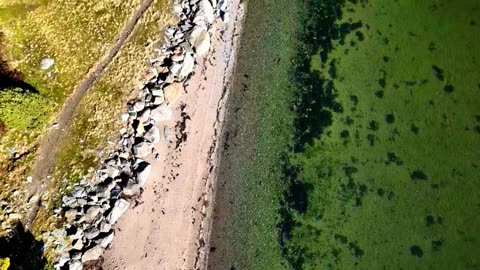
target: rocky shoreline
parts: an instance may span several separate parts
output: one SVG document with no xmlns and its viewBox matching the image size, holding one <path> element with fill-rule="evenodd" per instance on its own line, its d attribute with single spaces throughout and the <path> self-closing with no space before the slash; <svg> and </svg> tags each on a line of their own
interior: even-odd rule
<svg viewBox="0 0 480 270">
<path fill-rule="evenodd" d="M 72 188 L 72 194 L 63 196 L 61 208 L 55 209 L 56 214 L 63 216 L 65 221 L 64 228 L 42 234 L 46 247 L 52 249 L 56 256 L 55 269 L 83 269 L 84 265 L 98 260 L 106 249 L 112 244 L 114 233 L 112 226 L 129 208 L 131 200 L 140 195 L 151 171 L 152 165 L 144 159 L 153 154 L 156 159 L 161 159 L 162 153 L 154 153 L 154 145 L 160 142 L 162 136 L 167 140 L 171 133 L 167 126 L 162 131 L 154 125 L 169 120 L 172 115 L 172 107 L 184 90 L 184 84 L 195 71 L 197 57 L 204 57 L 209 53 L 211 33 L 216 30 L 212 26 L 217 16 L 228 21 L 227 1 L 191 0 L 182 0 L 175 3 L 174 10 L 179 18 L 179 25 L 165 29 L 165 44 L 157 50 L 158 54 L 151 62 L 151 66 L 139 86 L 138 99 L 127 103 L 127 112 L 120 117 L 127 124 L 120 131 L 121 136 L 116 151 L 110 154 L 92 179 L 84 179 Z"/>
</svg>

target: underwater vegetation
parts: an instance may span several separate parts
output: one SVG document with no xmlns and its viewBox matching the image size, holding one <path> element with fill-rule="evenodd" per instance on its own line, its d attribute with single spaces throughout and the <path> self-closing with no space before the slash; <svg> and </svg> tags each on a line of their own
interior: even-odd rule
<svg viewBox="0 0 480 270">
<path fill-rule="evenodd" d="M 296 124 L 297 132 L 294 150 L 289 155 L 285 170 L 289 185 L 281 213 L 283 219 L 280 238 L 284 254 L 293 269 L 479 269 L 480 246 L 478 209 L 480 205 L 480 175 L 478 160 L 480 153 L 480 54 L 480 26 L 476 22 L 480 16 L 480 2 L 472 0 L 444 1 L 388 1 L 384 0 L 344 1 L 327 0 L 323 1 L 308 1 L 309 11 L 303 51 L 299 57 L 306 60 L 296 69 L 297 87 L 302 89 Z"/>
</svg>

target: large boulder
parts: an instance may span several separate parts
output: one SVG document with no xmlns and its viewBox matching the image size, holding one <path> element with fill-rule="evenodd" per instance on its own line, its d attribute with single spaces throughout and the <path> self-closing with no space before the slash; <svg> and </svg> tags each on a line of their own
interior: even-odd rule
<svg viewBox="0 0 480 270">
<path fill-rule="evenodd" d="M 97 245 L 87 250 L 82 256 L 82 262 L 85 263 L 85 262 L 98 260 L 103 253 L 104 249 L 100 246 Z"/>
<path fill-rule="evenodd" d="M 170 119 L 173 113 L 170 107 L 166 103 L 162 103 L 162 104 L 153 110 L 152 109 L 150 117 L 157 122 L 165 121 Z"/>
<path fill-rule="evenodd" d="M 181 95 L 183 90 L 183 86 L 182 83 L 172 83 L 164 88 L 164 97 L 166 101 L 170 104 L 172 104 L 176 102 L 179 98 Z"/>
<path fill-rule="evenodd" d="M 116 201 L 114 206 L 112 210 L 107 217 L 107 221 L 111 224 L 114 224 L 126 211 L 129 208 L 130 204 L 129 202 L 124 199 L 120 199 Z"/>
</svg>

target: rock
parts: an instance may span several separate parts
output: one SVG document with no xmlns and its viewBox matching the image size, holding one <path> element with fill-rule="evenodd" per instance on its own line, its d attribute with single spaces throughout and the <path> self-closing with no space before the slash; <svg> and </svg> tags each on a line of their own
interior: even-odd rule
<svg viewBox="0 0 480 270">
<path fill-rule="evenodd" d="M 143 100 L 139 100 L 135 102 L 133 106 L 133 110 L 134 112 L 138 112 L 142 111 L 145 107 L 145 102 Z"/>
<path fill-rule="evenodd" d="M 54 59 L 50 58 L 43 58 L 40 63 L 40 69 L 43 70 L 47 70 L 51 68 L 54 64 L 55 63 Z"/>
<path fill-rule="evenodd" d="M 69 207 L 73 207 L 76 203 L 76 199 L 74 197 L 68 196 L 63 196 L 62 199 L 63 204 Z"/>
<path fill-rule="evenodd" d="M 105 233 L 109 231 L 110 231 L 111 227 L 111 225 L 105 221 L 102 221 L 99 226 L 99 229 L 101 233 Z"/>
<path fill-rule="evenodd" d="M 145 122 L 149 121 L 150 117 L 151 110 L 148 108 L 147 108 L 142 111 L 142 112 L 138 114 L 137 119 L 141 122 L 145 123 Z"/>
<path fill-rule="evenodd" d="M 154 144 L 157 144 L 160 140 L 160 132 L 158 128 L 154 126 L 152 126 L 145 134 L 144 136 L 145 140 L 146 140 Z"/>
<path fill-rule="evenodd" d="M 114 224 L 125 212 L 128 208 L 129 208 L 130 204 L 129 202 L 123 199 L 120 199 L 116 201 L 114 206 L 112 210 L 107 217 L 107 221 L 111 224 Z"/>
<path fill-rule="evenodd" d="M 188 52 L 185 56 L 182 69 L 181 68 L 180 74 L 182 77 L 186 77 L 192 73 L 194 68 L 194 60 L 193 56 L 189 53 Z"/>
<path fill-rule="evenodd" d="M 60 258 L 58 260 L 58 266 L 60 266 L 60 267 L 64 265 L 70 260 L 70 256 L 68 252 L 63 252 L 60 256 Z"/>
<path fill-rule="evenodd" d="M 153 98 L 152 104 L 155 105 L 161 105 L 165 100 L 164 96 L 163 95 L 161 96 L 157 96 Z"/>
<path fill-rule="evenodd" d="M 138 164 L 134 169 L 136 173 L 136 178 L 137 184 L 141 187 L 143 187 L 148 179 L 149 176 L 151 171 L 152 167 L 148 162 L 142 162 Z"/>
<path fill-rule="evenodd" d="M 153 147 L 152 143 L 145 141 L 141 141 L 143 142 L 138 143 L 133 147 L 133 151 L 135 156 L 140 158 L 144 158 L 151 154 L 153 151 Z"/>
<path fill-rule="evenodd" d="M 107 248 L 111 243 L 113 239 L 114 235 L 113 230 L 111 230 L 105 237 L 95 240 L 95 244 L 96 243 L 103 248 Z"/>
<path fill-rule="evenodd" d="M 87 222 L 89 223 L 97 219 L 102 210 L 102 208 L 98 206 L 93 206 L 89 207 L 85 214 L 84 219 L 85 217 L 85 222 Z"/>
<path fill-rule="evenodd" d="M 77 239 L 81 239 L 84 235 L 84 231 L 80 228 L 77 228 L 75 233 L 72 235 L 68 235 L 69 238 L 73 240 Z"/>
<path fill-rule="evenodd" d="M 86 192 L 85 188 L 84 188 L 80 186 L 75 186 L 72 192 L 72 196 L 76 198 L 82 198 L 87 196 L 87 192 Z"/>
<path fill-rule="evenodd" d="M 71 209 L 67 211 L 66 210 L 64 217 L 65 215 L 65 217 L 67 221 L 67 222 L 71 222 L 76 219 L 77 214 L 77 210 L 75 209 Z"/>
<path fill-rule="evenodd" d="M 78 240 L 74 240 L 72 243 L 72 248 L 76 250 L 80 250 L 82 249 L 84 245 L 83 246 L 83 241 L 80 239 L 76 239 Z"/>
<path fill-rule="evenodd" d="M 170 107 L 165 103 L 162 104 L 153 110 L 152 110 L 151 114 L 151 118 L 157 122 L 165 121 L 170 119 L 173 113 Z"/>
<path fill-rule="evenodd" d="M 198 4 L 198 10 L 193 21 L 195 24 L 199 24 L 199 22 L 204 21 L 209 24 L 213 23 L 215 19 L 214 10 L 209 0 L 201 0 Z"/>
<path fill-rule="evenodd" d="M 83 270 L 83 266 L 82 262 L 81 262 L 77 260 L 73 260 L 69 262 L 69 270 Z"/>
<path fill-rule="evenodd" d="M 164 92 L 163 89 L 153 89 L 151 92 L 154 97 L 162 97 L 164 96 Z"/>
<path fill-rule="evenodd" d="M 12 220 L 18 220 L 22 219 L 22 215 L 17 213 L 10 213 L 8 216 L 9 219 Z"/>
<path fill-rule="evenodd" d="M 30 197 L 29 202 L 30 204 L 37 203 L 39 201 L 40 197 L 38 195 L 34 195 Z"/>
<path fill-rule="evenodd" d="M 164 136 L 165 140 L 168 140 L 170 133 L 170 128 L 167 126 L 165 126 L 164 129 Z"/>
<path fill-rule="evenodd" d="M 96 237 L 100 234 L 100 230 L 95 226 L 93 226 L 91 227 L 86 230 L 85 231 L 85 237 L 90 240 L 95 238 Z"/>
<path fill-rule="evenodd" d="M 32 176 L 28 176 L 27 178 L 27 182 L 30 183 L 32 183 L 33 179 L 33 177 Z"/>
<path fill-rule="evenodd" d="M 172 104 L 176 102 L 179 98 L 181 95 L 183 91 L 183 87 L 182 83 L 172 83 L 164 88 L 164 97 L 166 101 L 170 104 Z"/>
<path fill-rule="evenodd" d="M 121 120 L 124 122 L 128 121 L 129 117 L 129 114 L 127 113 L 125 113 L 121 115 Z"/>
<path fill-rule="evenodd" d="M 83 265 L 80 261 L 76 260 L 71 260 L 68 264 L 68 269 L 71 270 L 83 270 Z"/>
<path fill-rule="evenodd" d="M 136 183 L 137 182 L 132 180 L 128 182 L 126 187 L 123 190 L 123 194 L 127 196 L 132 196 L 136 195 L 140 193 L 140 186 Z"/>
<path fill-rule="evenodd" d="M 171 58 L 172 61 L 176 62 L 180 62 L 184 60 L 184 55 L 182 54 L 174 54 Z"/>
<path fill-rule="evenodd" d="M 85 252 L 82 256 L 82 262 L 84 263 L 90 261 L 98 260 L 103 253 L 103 248 L 97 245 L 96 245 Z"/>
<path fill-rule="evenodd" d="M 191 33 L 189 37 L 189 41 L 195 49 L 196 53 L 201 57 L 203 57 L 208 53 L 210 46 L 210 35 L 207 30 L 203 29 L 199 27 L 195 27 L 193 31 Z"/>
<path fill-rule="evenodd" d="M 173 62 L 169 69 L 171 74 L 174 76 L 178 76 L 179 75 L 182 68 L 182 64 L 175 62 Z"/>
</svg>

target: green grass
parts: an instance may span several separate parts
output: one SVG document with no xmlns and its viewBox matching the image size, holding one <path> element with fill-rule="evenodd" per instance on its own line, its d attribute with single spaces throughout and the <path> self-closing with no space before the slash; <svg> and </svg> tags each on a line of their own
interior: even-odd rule
<svg viewBox="0 0 480 270">
<path fill-rule="evenodd" d="M 324 80 L 333 82 L 333 96 L 342 108 L 330 109 L 332 122 L 302 150 L 291 154 L 291 162 L 298 171 L 297 180 L 303 183 L 302 189 L 307 195 L 307 206 L 305 212 L 293 211 L 291 237 L 286 246 L 294 266 L 303 269 L 478 269 L 480 249 L 478 208 L 480 199 L 478 161 L 480 145 L 480 75 L 480 51 L 478 47 L 480 40 L 479 3 L 473 0 L 451 1 L 391 1 L 377 0 L 355 4 L 347 3 L 343 9 L 343 17 L 337 24 L 362 21 L 362 26 L 346 36 L 344 43 L 337 39 L 325 63 L 318 55 L 312 57 L 310 70 L 317 71 Z M 309 127 L 314 128 L 320 123 L 311 122 Z"/>
</svg>

